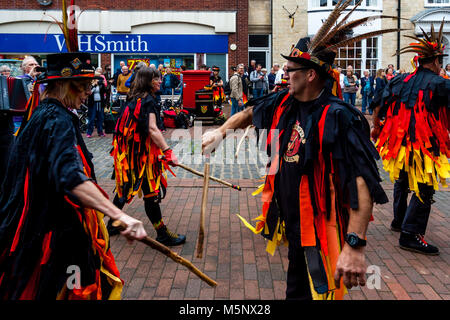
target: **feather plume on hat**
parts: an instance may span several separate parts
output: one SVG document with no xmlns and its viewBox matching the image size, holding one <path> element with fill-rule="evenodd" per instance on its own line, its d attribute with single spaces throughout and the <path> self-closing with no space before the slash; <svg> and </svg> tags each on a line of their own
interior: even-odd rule
<svg viewBox="0 0 450 320">
<path fill-rule="evenodd" d="M 443 19 L 440 26 L 439 32 L 436 34 L 433 23 L 431 26 L 431 31 L 429 36 L 420 26 L 422 33 L 423 39 L 415 36 L 405 35 L 405 37 L 415 40 L 416 41 L 409 44 L 409 45 L 401 49 L 393 55 L 399 55 L 405 53 L 416 53 L 420 59 L 436 57 L 441 56 L 447 56 L 447 54 L 444 54 L 445 45 L 443 43 L 443 27 L 446 19 Z"/>
<path fill-rule="evenodd" d="M 359 0 L 349 12 L 344 17 L 340 22 L 337 22 L 340 17 L 342 12 L 351 4 L 352 0 L 339 0 L 334 9 L 325 22 L 316 34 L 309 45 L 308 53 L 312 55 L 318 54 L 324 51 L 337 51 L 338 48 L 351 45 L 356 42 L 379 35 L 386 33 L 402 31 L 402 29 L 393 28 L 375 31 L 362 34 L 353 37 L 353 28 L 357 27 L 363 24 L 373 20 L 386 18 L 397 19 L 395 16 L 383 15 L 378 15 L 361 18 L 353 21 L 347 22 L 349 18 L 356 8 L 361 4 L 363 0 Z"/>
<path fill-rule="evenodd" d="M 70 5 L 68 9 L 66 0 L 62 0 L 62 21 L 58 21 L 54 16 L 49 15 L 55 22 L 61 30 L 65 39 L 65 45 L 68 52 L 79 52 L 78 39 L 78 20 L 75 16 L 75 0 L 70 0 Z M 67 12 L 69 8 L 70 11 L 69 14 Z M 81 15 L 82 11 L 78 14 Z"/>
</svg>

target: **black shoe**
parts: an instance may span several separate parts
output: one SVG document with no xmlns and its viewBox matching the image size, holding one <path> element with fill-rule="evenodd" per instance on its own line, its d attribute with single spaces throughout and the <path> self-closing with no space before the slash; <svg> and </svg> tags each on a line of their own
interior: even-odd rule
<svg viewBox="0 0 450 320">
<path fill-rule="evenodd" d="M 427 255 L 439 255 L 439 249 L 436 247 L 430 244 L 425 241 L 423 236 L 418 234 L 410 234 L 402 232 L 399 240 L 399 244 L 402 249 L 419 253 Z"/>
<path fill-rule="evenodd" d="M 184 235 L 179 235 L 170 231 L 164 225 L 164 229 L 157 232 L 158 234 L 156 240 L 161 243 L 167 246 L 175 246 L 183 244 L 186 240 L 186 236 Z"/>
<path fill-rule="evenodd" d="M 394 221 L 393 220 L 390 226 L 390 229 L 395 232 L 400 232 L 402 231 L 401 226 L 401 224 L 394 223 L 396 222 Z"/>
</svg>

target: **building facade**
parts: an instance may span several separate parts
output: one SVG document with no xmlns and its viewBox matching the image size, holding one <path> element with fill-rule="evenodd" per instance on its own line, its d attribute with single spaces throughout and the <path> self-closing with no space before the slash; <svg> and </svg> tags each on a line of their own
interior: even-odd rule
<svg viewBox="0 0 450 320">
<path fill-rule="evenodd" d="M 110 64 L 113 70 L 118 69 L 120 61 L 124 61 L 132 68 L 141 60 L 157 65 L 161 64 L 165 67 L 172 67 L 177 74 L 181 65 L 185 65 L 188 69 L 197 69 L 200 64 L 220 66 L 222 77 L 227 77 L 229 67 L 248 60 L 248 0 L 223 1 L 197 0 L 163 1 L 144 0 L 79 0 L 75 3 L 84 11 L 80 14 L 78 27 L 80 51 L 91 52 L 94 65 L 104 66 Z M 61 22 L 61 0 L 46 1 L 38 0 L 20 0 L 10 1 L 0 0 L 0 58 L 20 58 L 29 53 L 44 59 L 45 54 L 64 51 L 64 39 L 58 26 L 53 23 L 55 18 Z M 40 3 L 50 3 L 45 6 Z"/>
<path fill-rule="evenodd" d="M 368 16 L 385 15 L 401 17 L 399 26 L 397 20 L 389 19 L 370 21 L 364 25 L 355 29 L 355 35 L 367 32 L 390 28 L 400 28 L 405 30 L 398 33 L 390 33 L 361 41 L 350 47 L 340 49 L 336 58 L 336 64 L 344 68 L 349 65 L 353 66 L 358 74 L 362 74 L 363 70 L 368 69 L 374 74 L 378 68 L 385 68 L 392 63 L 396 69 L 412 70 L 411 60 L 412 54 L 407 55 L 395 56 L 397 50 L 405 46 L 411 41 L 402 35 L 421 35 L 420 27 L 429 32 L 432 23 L 437 27 L 444 17 L 447 22 L 444 27 L 444 42 L 448 43 L 450 39 L 450 0 L 363 0 L 362 4 L 354 11 L 352 20 Z M 285 62 L 280 54 L 288 54 L 299 38 L 314 35 L 320 27 L 337 2 L 337 0 L 272 0 L 272 28 L 273 50 L 273 61 L 281 64 Z M 443 64 L 450 63 L 447 56 Z"/>
</svg>

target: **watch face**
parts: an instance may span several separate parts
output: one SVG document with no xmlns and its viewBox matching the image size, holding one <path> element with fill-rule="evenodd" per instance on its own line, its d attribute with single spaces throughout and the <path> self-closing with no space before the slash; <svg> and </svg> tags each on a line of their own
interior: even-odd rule
<svg viewBox="0 0 450 320">
<path fill-rule="evenodd" d="M 38 3 L 45 6 L 52 4 L 52 0 L 38 0 Z"/>
<path fill-rule="evenodd" d="M 356 237 L 352 235 L 349 235 L 348 240 L 349 244 L 352 246 L 356 245 L 358 241 Z"/>
</svg>

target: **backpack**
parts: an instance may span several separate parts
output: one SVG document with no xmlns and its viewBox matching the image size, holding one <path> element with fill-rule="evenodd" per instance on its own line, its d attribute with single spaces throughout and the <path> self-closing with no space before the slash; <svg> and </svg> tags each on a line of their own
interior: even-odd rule
<svg viewBox="0 0 450 320">
<path fill-rule="evenodd" d="M 225 95 L 230 95 L 231 93 L 230 80 L 228 80 L 223 87 Z"/>
</svg>

